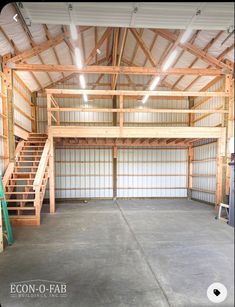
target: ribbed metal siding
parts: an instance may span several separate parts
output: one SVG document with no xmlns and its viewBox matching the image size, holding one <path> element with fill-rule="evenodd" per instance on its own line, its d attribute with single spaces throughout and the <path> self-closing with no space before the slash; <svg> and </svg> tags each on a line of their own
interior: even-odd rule
<svg viewBox="0 0 235 307">
<path fill-rule="evenodd" d="M 134 149 L 129 148 L 127 149 L 118 149 L 118 169 L 117 173 L 118 177 L 117 184 L 117 196 L 120 197 L 187 197 L 187 149 L 181 149 L 170 150 L 166 149 L 150 149 L 142 148 Z"/>
<path fill-rule="evenodd" d="M 124 116 L 124 125 L 127 126 L 188 126 L 188 114 L 166 113 L 125 113 Z M 144 105 L 141 101 L 137 101 L 133 99 L 125 99 L 125 108 L 133 108 L 146 109 L 151 108 L 168 109 L 172 108 L 177 109 L 188 109 L 188 103 L 187 99 L 181 100 L 176 100 L 172 99 L 170 100 L 166 99 L 162 100 L 154 100 L 150 97 L 148 101 Z"/>
<path fill-rule="evenodd" d="M 60 121 L 61 125 L 66 126 L 70 125 L 91 126 L 108 126 L 112 125 L 112 113 L 98 112 L 100 113 L 88 112 L 60 112 Z M 93 102 L 90 102 L 86 105 L 81 98 L 58 98 L 55 100 L 59 103 L 60 107 L 89 107 L 112 108 L 112 102 L 109 100 L 94 99 Z M 38 126 L 39 132 L 44 133 L 47 131 L 47 120 L 46 97 L 38 97 L 37 102 L 38 100 Z"/>
<path fill-rule="evenodd" d="M 29 116 L 31 116 L 31 108 L 29 105 L 21 95 L 13 88 L 13 97 L 14 105 L 18 106 L 21 110 Z M 14 113 L 14 119 L 16 124 L 25 129 L 28 131 L 32 131 L 31 122 L 31 120 L 17 110 L 15 108 Z M 14 81 L 14 87 L 18 88 L 28 99 L 29 101 L 31 100 L 31 96 L 29 94 L 15 78 Z"/>
<path fill-rule="evenodd" d="M 56 198 L 107 198 L 112 197 L 112 152 L 111 148 L 73 148 L 67 149 L 59 147 L 55 151 L 55 165 L 56 187 Z"/>
<path fill-rule="evenodd" d="M 203 145 L 194 148 L 193 153 L 194 151 L 193 174 L 193 179 L 192 181 L 193 189 L 197 189 L 202 191 L 192 190 L 192 198 L 204 201 L 211 203 L 215 203 L 216 179 L 217 164 L 216 161 L 217 147 L 217 143 L 212 143 L 210 144 Z"/>
<path fill-rule="evenodd" d="M 221 124 L 223 120 L 223 114 L 215 113 L 201 119 L 201 120 L 196 121 L 194 125 L 199 127 L 212 126 L 216 126 Z M 224 107 L 225 98 L 223 97 L 211 97 L 208 101 L 197 108 L 198 109 L 216 109 L 220 107 L 220 106 Z M 224 87 L 224 80 L 221 80 L 215 84 L 208 89 L 208 91 L 219 91 L 219 89 Z M 202 101 L 206 97 L 199 97 L 195 99 L 195 104 L 196 104 Z M 195 119 L 201 118 L 203 114 L 195 114 Z"/>
</svg>

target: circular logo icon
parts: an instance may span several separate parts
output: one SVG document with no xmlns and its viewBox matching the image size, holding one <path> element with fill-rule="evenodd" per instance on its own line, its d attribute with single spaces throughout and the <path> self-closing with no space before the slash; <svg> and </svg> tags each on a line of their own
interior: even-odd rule
<svg viewBox="0 0 235 307">
<path fill-rule="evenodd" d="M 227 291 L 226 287 L 222 284 L 218 282 L 217 282 L 210 285 L 207 290 L 207 295 L 209 300 L 214 303 L 220 303 L 224 301 L 226 299 L 227 295 Z"/>
</svg>

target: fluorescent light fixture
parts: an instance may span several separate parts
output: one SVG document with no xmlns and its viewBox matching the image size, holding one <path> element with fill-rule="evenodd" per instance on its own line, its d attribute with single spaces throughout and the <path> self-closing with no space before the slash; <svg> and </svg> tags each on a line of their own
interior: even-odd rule
<svg viewBox="0 0 235 307">
<path fill-rule="evenodd" d="M 160 77 L 158 76 L 156 77 L 155 77 L 149 89 L 150 91 L 151 89 L 151 91 L 155 89 L 155 88 L 159 82 L 160 81 Z"/>
<path fill-rule="evenodd" d="M 75 56 L 76 64 L 79 69 L 82 69 L 83 68 L 82 59 L 81 53 L 79 48 L 77 46 L 75 49 Z"/>
<path fill-rule="evenodd" d="M 76 27 L 74 23 L 71 23 L 70 26 L 70 30 L 71 36 L 73 40 L 77 40 L 78 38 L 77 28 Z"/>
<path fill-rule="evenodd" d="M 83 90 L 84 89 L 86 88 L 86 84 L 85 80 L 84 75 L 79 75 L 80 84 Z"/>
<path fill-rule="evenodd" d="M 145 95 L 142 101 L 142 103 L 144 103 L 148 100 L 149 96 L 150 95 Z"/>
<path fill-rule="evenodd" d="M 83 98 L 84 102 L 87 102 L 88 100 L 87 94 L 85 93 L 83 93 Z"/>
<path fill-rule="evenodd" d="M 165 71 L 171 66 L 177 55 L 178 51 L 176 50 L 174 50 L 170 55 L 163 66 L 162 70 Z"/>
<path fill-rule="evenodd" d="M 182 35 L 180 39 L 180 43 L 183 44 L 188 40 L 192 33 L 192 29 L 191 28 L 187 28 Z"/>
</svg>

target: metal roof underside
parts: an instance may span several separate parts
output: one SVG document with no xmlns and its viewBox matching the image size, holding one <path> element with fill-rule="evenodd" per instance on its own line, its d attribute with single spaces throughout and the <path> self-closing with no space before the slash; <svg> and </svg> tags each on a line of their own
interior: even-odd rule
<svg viewBox="0 0 235 307">
<path fill-rule="evenodd" d="M 42 24 L 46 24 L 52 38 L 62 32 L 62 25 L 66 23 L 63 19 L 63 14 L 67 14 L 64 3 L 23 3 L 28 10 L 34 12 L 39 5 L 38 15 L 45 17 L 44 23 L 27 23 L 30 21 L 25 19 L 32 37 L 35 44 L 39 44 L 48 40 Z M 2 10 L 0 18 L 0 55 L 2 56 L 8 53 L 16 54 L 14 48 L 20 53 L 31 48 L 30 42 L 23 28 L 19 23 L 14 21 L 13 17 L 16 13 L 15 9 L 13 4 L 7 4 Z M 92 7 L 96 6 L 96 15 L 103 16 L 102 21 L 106 27 L 93 27 L 95 20 L 91 21 L 89 16 L 80 12 L 76 18 L 82 14 L 84 19 L 89 25 L 88 29 L 83 32 L 84 40 L 85 59 L 89 55 L 95 45 L 95 31 L 97 34 L 97 40 L 101 37 L 109 23 L 104 16 L 110 8 L 110 3 L 105 4 L 100 2 L 97 7 L 97 3 L 72 3 L 77 7 L 92 12 Z M 56 64 L 69 65 L 73 64 L 71 53 L 67 44 L 64 41 L 54 47 L 40 53 L 40 58 L 38 55 L 26 60 L 25 63 L 46 64 Z M 17 73 L 20 77 L 32 91 L 37 91 L 69 75 L 69 73 L 52 72 L 48 73 L 42 72 L 35 72 L 33 73 L 21 71 Z M 129 61 L 133 61 L 133 65 L 150 67 L 151 63 L 147 59 L 139 45 L 133 60 L 137 42 L 132 34 L 128 31 L 126 42 L 123 54 L 123 58 Z M 234 62 L 234 38 L 232 35 L 222 46 L 221 44 L 228 35 L 227 31 L 221 31 L 219 37 L 207 51 L 208 55 L 218 58 L 226 49 L 230 48 L 225 58 Z M 181 56 L 175 67 L 186 68 L 186 67 L 199 68 L 207 68 L 209 64 L 186 51 L 184 51 Z M 200 30 L 193 44 L 198 48 L 203 50 L 206 46 L 220 31 L 215 29 L 210 30 Z M 157 64 L 165 51 L 173 44 L 168 40 L 158 35 L 151 52 Z M 96 55 L 91 64 L 93 64 L 105 57 L 108 52 L 108 57 L 112 57 L 113 33 L 110 38 L 109 48 L 107 48 L 107 39 L 100 48 L 100 54 Z M 226 15 L 227 22 L 234 13 L 230 3 L 213 3 L 214 10 L 221 11 L 221 18 Z M 215 77 L 199 77 L 190 88 L 191 91 L 198 91 Z M 151 29 L 144 28 L 141 36 L 147 47 L 150 48 L 155 34 Z M 176 86 L 183 91 L 197 76 L 183 76 Z M 170 32 L 176 31 L 181 27 L 179 23 L 173 24 L 169 11 L 164 11 L 166 21 L 170 22 L 166 28 L 170 25 Z M 149 76 L 138 76 L 132 75 L 130 80 L 134 83 L 142 83 L 144 86 L 149 80 Z M 165 81 L 171 88 L 180 76 L 170 76 L 165 77 Z M 180 2 L 183 13 L 190 9 L 194 9 L 195 3 L 184 3 L 185 9 Z M 119 12 L 113 5 L 116 4 L 121 8 L 132 5 L 134 3 L 112 3 L 112 11 Z M 63 7 L 63 11 L 61 17 L 57 17 L 56 24 L 51 24 L 50 18 L 46 21 L 47 16 L 54 18 Z M 87 82 L 95 83 L 99 76 L 98 74 L 87 77 Z M 156 3 L 140 3 L 141 7 L 145 6 L 146 11 L 150 10 L 151 6 L 156 5 Z M 101 80 L 102 84 L 110 82 L 110 75 Z M 114 18 L 112 22 L 116 27 L 121 24 Z M 117 81 L 121 83 L 128 81 L 119 76 Z M 105 87 L 97 87 L 97 89 L 110 89 L 110 85 Z M 157 3 L 160 8 L 164 7 L 165 3 Z M 101 65 L 108 65 L 108 61 L 104 61 Z M 98 10 L 102 11 L 104 15 L 99 15 Z M 177 14 L 180 14 L 180 10 L 176 9 Z M 168 9 L 171 9 L 169 3 L 167 3 Z M 217 27 L 220 20 L 218 16 L 217 23 Z M 120 65 L 127 65 L 123 61 Z M 58 58 L 54 55 L 56 50 Z M 142 29 L 136 29 L 139 33 Z M 175 6 L 179 3 L 173 3 Z M 91 84 L 88 88 L 92 88 Z"/>
</svg>

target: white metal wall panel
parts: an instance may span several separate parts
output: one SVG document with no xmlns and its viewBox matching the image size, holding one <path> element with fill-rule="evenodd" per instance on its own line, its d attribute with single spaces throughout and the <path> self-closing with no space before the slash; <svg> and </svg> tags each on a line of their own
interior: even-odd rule
<svg viewBox="0 0 235 307">
<path fill-rule="evenodd" d="M 166 113 L 124 113 L 124 125 L 127 126 L 184 126 L 188 126 L 188 114 Z M 163 109 L 163 108 L 168 109 L 172 108 L 179 109 L 188 109 L 188 99 L 176 100 L 172 99 L 156 100 L 150 98 L 144 105 L 141 101 L 137 101 L 133 99 L 125 99 L 125 108 L 133 108 L 146 109 L 150 108 Z"/>
<path fill-rule="evenodd" d="M 111 148 L 90 148 L 84 147 L 70 148 L 68 149 L 60 147 L 55 150 L 55 165 L 56 187 L 56 198 L 108 198 L 112 197 L 112 152 Z"/>
<path fill-rule="evenodd" d="M 201 118 L 201 120 L 199 120 L 193 125 L 200 127 L 211 126 L 215 126 L 220 125 L 223 121 L 223 117 L 224 115 L 219 113 L 215 113 L 206 117 L 202 117 L 203 114 L 195 114 L 194 118 L 195 120 Z M 197 108 L 198 109 L 217 109 L 221 107 L 224 108 L 225 98 L 223 97 L 211 97 L 208 101 Z M 207 90 L 209 91 L 223 91 L 220 89 L 224 87 L 224 80 L 221 80 Z M 195 105 L 204 99 L 206 98 L 204 97 L 199 97 L 195 99 Z"/>
<path fill-rule="evenodd" d="M 117 196 L 120 197 L 187 197 L 187 149 L 176 149 L 172 150 L 155 148 L 154 149 L 138 148 L 124 148 L 118 150 L 117 191 Z"/>
<path fill-rule="evenodd" d="M 204 201 L 211 203 L 215 203 L 216 179 L 217 164 L 216 160 L 217 148 L 217 143 L 213 143 L 200 146 L 194 148 L 193 153 L 194 157 L 193 168 L 193 177 L 192 184 L 193 188 L 192 193 L 192 198 Z"/>
<path fill-rule="evenodd" d="M 18 107 L 21 110 L 29 116 L 31 117 L 31 108 L 30 106 L 24 98 L 23 96 L 18 93 L 16 89 L 13 88 L 13 97 L 14 105 Z M 16 124 L 30 132 L 32 131 L 31 120 L 28 118 L 23 114 L 17 110 L 15 108 L 14 113 L 14 119 Z M 29 93 L 25 89 L 18 81 L 18 80 L 14 78 L 13 82 L 14 86 L 15 87 L 19 90 L 26 96 L 29 101 L 31 101 L 31 97 Z"/>
</svg>

